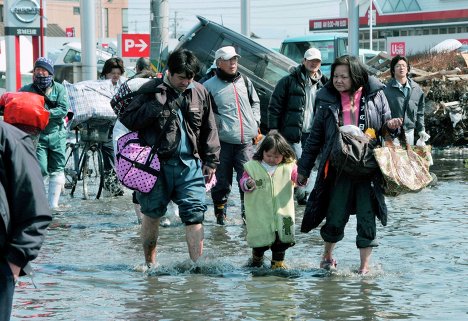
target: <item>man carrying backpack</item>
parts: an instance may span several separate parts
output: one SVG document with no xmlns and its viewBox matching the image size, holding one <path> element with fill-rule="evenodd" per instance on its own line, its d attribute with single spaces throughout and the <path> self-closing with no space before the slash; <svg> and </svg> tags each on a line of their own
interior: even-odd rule
<svg viewBox="0 0 468 321">
<path fill-rule="evenodd" d="M 215 76 L 203 83 L 212 96 L 215 115 L 221 145 L 220 162 L 216 172 L 217 184 L 212 188 L 211 192 L 217 223 L 223 226 L 226 215 L 226 209 L 228 198 L 232 187 L 233 167 L 237 174 L 238 183 L 244 171 L 243 165 L 249 160 L 252 146 L 252 140 L 257 137 L 258 131 L 257 121 L 253 111 L 260 115 L 260 101 L 251 81 L 238 72 L 238 60 L 240 56 L 236 52 L 234 47 L 227 46 L 219 49 L 215 52 L 215 59 L 217 67 Z M 244 218 L 243 194 L 239 187 L 241 199 L 242 214 Z"/>
<path fill-rule="evenodd" d="M 137 198 L 143 214 L 141 234 L 145 258 L 147 265 L 154 265 L 156 261 L 157 245 L 160 220 L 166 213 L 167 206 L 171 200 L 179 206 L 179 215 L 186 228 L 186 238 L 190 257 L 194 262 L 202 255 L 204 234 L 202 224 L 206 209 L 205 196 L 206 192 L 205 181 L 210 181 L 219 162 L 219 139 L 209 95 L 204 86 L 192 80 L 199 70 L 199 62 L 194 54 L 187 50 L 178 50 L 171 53 L 168 59 L 166 72 L 162 81 L 157 82 L 158 93 L 141 94 L 135 97 L 119 117 L 123 125 L 133 131 L 138 131 L 141 140 L 157 149 L 161 167 L 157 182 L 149 193 L 137 192 Z M 155 86 L 153 81 L 150 85 Z"/>
</svg>

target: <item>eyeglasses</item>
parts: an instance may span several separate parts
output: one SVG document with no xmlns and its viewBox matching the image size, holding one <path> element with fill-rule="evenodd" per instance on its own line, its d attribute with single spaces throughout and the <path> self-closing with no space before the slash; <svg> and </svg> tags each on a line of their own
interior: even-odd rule
<svg viewBox="0 0 468 321">
<path fill-rule="evenodd" d="M 237 56 L 233 57 L 229 59 L 225 60 L 226 59 L 221 59 L 221 61 L 225 61 L 226 62 L 228 61 L 232 63 L 234 62 L 238 62 L 238 60 L 239 60 Z"/>
</svg>

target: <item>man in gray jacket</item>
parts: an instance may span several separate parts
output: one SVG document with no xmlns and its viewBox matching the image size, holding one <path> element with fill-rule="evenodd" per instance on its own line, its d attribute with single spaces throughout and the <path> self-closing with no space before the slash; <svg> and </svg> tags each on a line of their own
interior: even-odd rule
<svg viewBox="0 0 468 321">
<path fill-rule="evenodd" d="M 29 262 L 36 258 L 43 242 L 46 230 L 52 218 L 50 212 L 40 169 L 31 138 L 26 134 L 18 129 L 0 120 L 0 320 L 9 320 L 10 318 L 15 284 L 19 276 L 30 272 Z"/>
<path fill-rule="evenodd" d="M 252 139 L 256 137 L 258 133 L 257 117 L 254 116 L 254 109 L 259 116 L 260 106 L 260 101 L 251 81 L 246 78 L 238 72 L 238 60 L 240 56 L 231 45 L 218 49 L 215 54 L 216 68 L 216 75 L 208 80 L 203 84 L 211 94 L 221 147 L 220 156 L 220 163 L 216 172 L 217 184 L 212 188 L 211 192 L 217 223 L 223 226 L 226 215 L 226 206 L 232 186 L 233 167 L 237 174 L 238 183 L 244 171 L 243 166 L 251 157 Z M 239 187 L 241 198 L 242 214 L 244 218 L 243 194 Z"/>
</svg>

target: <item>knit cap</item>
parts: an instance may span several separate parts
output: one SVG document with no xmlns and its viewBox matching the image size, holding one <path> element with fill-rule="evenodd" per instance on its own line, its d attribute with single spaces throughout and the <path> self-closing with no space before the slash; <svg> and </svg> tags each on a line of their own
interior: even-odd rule
<svg viewBox="0 0 468 321">
<path fill-rule="evenodd" d="M 53 62 L 49 59 L 45 57 L 39 57 L 36 61 L 34 65 L 34 68 L 40 67 L 48 71 L 50 75 L 53 75 L 54 73 L 54 69 Z"/>
</svg>

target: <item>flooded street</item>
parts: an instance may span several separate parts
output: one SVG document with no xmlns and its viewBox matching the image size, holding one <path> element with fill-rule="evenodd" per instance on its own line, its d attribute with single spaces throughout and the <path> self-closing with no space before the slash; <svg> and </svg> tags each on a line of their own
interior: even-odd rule
<svg viewBox="0 0 468 321">
<path fill-rule="evenodd" d="M 362 277 L 353 272 L 359 267 L 359 253 L 355 246 L 355 217 L 351 218 L 345 232 L 345 238 L 337 246 L 335 253 L 338 263 L 338 273 L 330 275 L 318 268 L 323 247 L 318 228 L 307 234 L 298 232 L 304 207 L 297 207 L 297 244 L 286 252 L 286 262 L 290 269 L 284 272 L 272 272 L 268 269 L 250 269 L 243 267 L 251 254 L 245 240 L 245 229 L 241 221 L 239 196 L 236 192 L 230 201 L 227 226 L 216 226 L 211 203 L 205 218 L 205 248 L 203 257 L 197 264 L 200 268 L 196 273 L 189 259 L 185 239 L 185 229 L 174 216 L 170 217 L 173 225 L 161 229 L 158 250 L 158 267 L 146 271 L 139 236 L 139 230 L 129 190 L 123 197 L 87 201 L 63 195 L 61 202 L 69 202 L 66 208 L 55 214 L 45 242 L 38 258 L 34 261 L 36 290 L 28 277 L 22 277 L 15 294 L 12 320 L 282 320 L 466 320 L 468 313 L 468 240 L 467 236 L 468 192 L 468 152 L 465 148 L 465 154 L 443 152 L 435 153 L 433 171 L 439 178 L 438 186 L 387 200 L 389 211 L 388 227 L 377 226 L 380 245 L 372 254 L 372 274 Z"/>
</svg>

